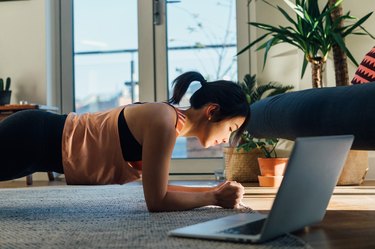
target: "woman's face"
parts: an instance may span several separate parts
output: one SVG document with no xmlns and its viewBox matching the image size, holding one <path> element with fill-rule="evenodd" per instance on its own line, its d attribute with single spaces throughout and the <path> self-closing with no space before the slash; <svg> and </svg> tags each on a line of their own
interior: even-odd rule
<svg viewBox="0 0 375 249">
<path fill-rule="evenodd" d="M 215 122 L 208 120 L 207 121 L 205 129 L 201 129 L 202 132 L 199 133 L 198 138 L 203 147 L 208 148 L 206 147 L 214 146 L 220 144 L 229 142 L 229 138 L 231 133 L 239 128 L 245 121 L 245 117 L 235 117 L 230 119 L 226 119 L 218 122 Z"/>
</svg>

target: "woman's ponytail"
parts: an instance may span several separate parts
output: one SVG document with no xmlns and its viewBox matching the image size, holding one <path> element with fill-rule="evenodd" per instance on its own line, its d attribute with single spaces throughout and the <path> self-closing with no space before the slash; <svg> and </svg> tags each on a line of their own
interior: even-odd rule
<svg viewBox="0 0 375 249">
<path fill-rule="evenodd" d="M 203 87 L 203 85 L 207 82 L 206 81 L 203 76 L 199 73 L 197 72 L 192 71 L 184 73 L 183 74 L 179 76 L 173 81 L 174 88 L 173 92 L 173 96 L 167 101 L 171 104 L 179 104 L 182 98 L 185 94 L 188 88 L 193 81 L 197 81 L 201 83 Z"/>
</svg>

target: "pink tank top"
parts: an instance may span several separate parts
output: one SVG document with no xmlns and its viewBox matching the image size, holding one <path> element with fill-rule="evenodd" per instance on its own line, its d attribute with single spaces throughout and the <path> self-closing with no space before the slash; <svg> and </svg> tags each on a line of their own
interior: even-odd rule
<svg viewBox="0 0 375 249">
<path fill-rule="evenodd" d="M 93 185 L 104 184 L 122 184 L 136 180 L 140 178 L 141 162 L 128 162 L 123 159 L 118 129 L 118 119 L 120 112 L 125 108 L 122 106 L 104 112 L 88 113 L 82 114 L 70 113 L 65 122 L 62 138 L 62 158 L 65 176 L 67 184 L 89 184 Z M 176 131 L 177 136 L 182 129 L 185 122 L 185 115 L 179 110 L 175 108 L 177 114 Z"/>
</svg>

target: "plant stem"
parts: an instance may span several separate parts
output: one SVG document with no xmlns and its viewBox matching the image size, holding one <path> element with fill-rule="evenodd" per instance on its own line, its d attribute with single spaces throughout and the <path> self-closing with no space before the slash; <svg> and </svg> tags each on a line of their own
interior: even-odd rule
<svg viewBox="0 0 375 249">
<path fill-rule="evenodd" d="M 311 59 L 310 61 L 312 68 L 312 84 L 313 88 L 322 88 L 323 86 L 323 71 L 325 63 L 325 62 L 323 59 L 319 58 L 313 58 L 315 59 Z"/>
</svg>

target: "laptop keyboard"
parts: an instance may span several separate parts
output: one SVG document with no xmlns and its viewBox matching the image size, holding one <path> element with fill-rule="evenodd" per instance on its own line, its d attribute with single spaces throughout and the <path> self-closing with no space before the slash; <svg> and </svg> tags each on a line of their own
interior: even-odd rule
<svg viewBox="0 0 375 249">
<path fill-rule="evenodd" d="M 219 233 L 234 234 L 235 234 L 256 235 L 260 233 L 264 223 L 266 219 L 262 219 L 257 221 L 245 224 L 240 226 L 234 227 L 220 231 Z"/>
</svg>

